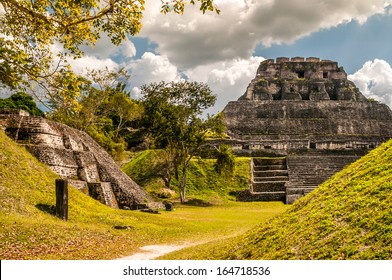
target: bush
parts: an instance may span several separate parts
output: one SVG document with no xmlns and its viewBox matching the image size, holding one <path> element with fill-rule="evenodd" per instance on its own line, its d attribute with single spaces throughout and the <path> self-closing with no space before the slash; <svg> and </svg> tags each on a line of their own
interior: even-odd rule
<svg viewBox="0 0 392 280">
<path fill-rule="evenodd" d="M 230 175 L 233 174 L 234 169 L 235 165 L 235 156 L 234 154 L 228 145 L 221 145 L 218 151 L 217 156 L 217 160 L 214 167 L 218 174 L 228 174 Z"/>
</svg>

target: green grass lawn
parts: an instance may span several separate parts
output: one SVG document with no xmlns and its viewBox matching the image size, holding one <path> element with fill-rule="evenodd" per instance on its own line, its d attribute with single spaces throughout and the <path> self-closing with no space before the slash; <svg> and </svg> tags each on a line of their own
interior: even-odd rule
<svg viewBox="0 0 392 280">
<path fill-rule="evenodd" d="M 136 253 L 141 246 L 156 244 L 169 244 L 203 242 L 239 234 L 265 221 L 287 208 L 281 203 L 242 203 L 226 200 L 218 206 L 205 207 L 187 206 L 175 204 L 175 211 L 169 212 L 162 211 L 159 215 L 130 211 L 112 209 L 94 200 L 73 188 L 69 188 L 69 221 L 63 221 L 55 217 L 51 212 L 51 206 L 55 204 L 55 180 L 57 176 L 46 166 L 40 163 L 22 147 L 17 145 L 0 130 L 0 259 L 109 259 L 118 258 Z M 125 230 L 113 229 L 116 225 L 129 227 Z"/>
</svg>

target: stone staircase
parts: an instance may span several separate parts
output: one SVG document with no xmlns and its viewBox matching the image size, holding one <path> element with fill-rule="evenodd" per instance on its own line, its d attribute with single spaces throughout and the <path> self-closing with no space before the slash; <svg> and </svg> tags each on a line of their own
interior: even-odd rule
<svg viewBox="0 0 392 280">
<path fill-rule="evenodd" d="M 287 188 L 286 203 L 289 204 L 293 203 L 294 201 L 310 192 L 325 181 L 335 173 L 359 158 L 359 156 L 344 155 L 331 156 L 321 155 L 317 155 L 300 156 L 289 156 L 287 159 L 288 172 L 290 180 L 286 185 Z"/>
<path fill-rule="evenodd" d="M 289 181 L 286 158 L 252 158 L 251 163 L 251 181 L 249 190 L 243 192 L 240 196 L 240 200 L 245 201 L 285 201 L 286 195 L 286 188 L 285 184 Z"/>
</svg>

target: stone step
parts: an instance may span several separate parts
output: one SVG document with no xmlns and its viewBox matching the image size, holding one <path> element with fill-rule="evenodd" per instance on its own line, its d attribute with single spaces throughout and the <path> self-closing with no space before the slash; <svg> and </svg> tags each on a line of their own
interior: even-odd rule
<svg viewBox="0 0 392 280">
<path fill-rule="evenodd" d="M 253 158 L 253 162 L 255 166 L 264 165 L 286 165 L 286 158 Z"/>
<path fill-rule="evenodd" d="M 254 171 L 253 173 L 254 177 L 265 177 L 282 176 L 288 176 L 288 171 L 286 170 L 265 170 L 263 171 Z"/>
<path fill-rule="evenodd" d="M 286 200 L 286 193 L 282 191 L 274 192 L 251 192 L 247 190 L 247 191 L 242 192 L 238 198 L 239 201 L 281 201 L 285 202 Z"/>
<path fill-rule="evenodd" d="M 297 184 L 304 183 L 313 183 L 317 185 L 325 181 L 328 177 L 324 178 L 319 177 L 311 178 L 296 178 L 290 177 L 290 182 L 295 183 L 299 183 Z"/>
<path fill-rule="evenodd" d="M 286 189 L 286 193 L 289 195 L 300 194 L 304 195 L 312 191 L 318 187 L 316 186 L 291 186 Z"/>
<path fill-rule="evenodd" d="M 304 196 L 303 194 L 293 194 L 291 195 L 286 195 L 285 199 L 285 203 L 288 204 L 292 204 L 297 200 Z"/>
<path fill-rule="evenodd" d="M 287 169 L 286 165 L 276 164 L 278 165 L 273 164 L 275 165 L 262 165 L 254 166 L 254 171 L 259 171 L 276 170 L 287 170 Z"/>
<path fill-rule="evenodd" d="M 270 181 L 268 182 L 254 182 L 252 191 L 255 192 L 272 192 L 281 191 L 285 192 L 286 191 L 286 187 L 285 185 L 287 181 Z"/>
<path fill-rule="evenodd" d="M 254 181 L 257 182 L 280 181 L 287 181 L 289 180 L 288 176 L 281 176 L 265 177 L 261 177 L 259 176 L 255 177 L 254 175 Z"/>
<path fill-rule="evenodd" d="M 317 186 L 309 187 L 311 186 L 300 186 L 302 187 L 287 188 L 286 200 L 286 204 L 291 204 L 295 202 L 295 201 L 309 193 L 314 190 Z"/>
</svg>

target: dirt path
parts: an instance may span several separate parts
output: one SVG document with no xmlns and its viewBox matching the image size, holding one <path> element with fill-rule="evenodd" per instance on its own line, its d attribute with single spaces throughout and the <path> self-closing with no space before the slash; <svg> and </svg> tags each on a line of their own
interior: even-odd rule
<svg viewBox="0 0 392 280">
<path fill-rule="evenodd" d="M 190 243 L 186 243 L 182 245 L 152 245 L 141 247 L 142 252 L 137 253 L 126 257 L 121 258 L 118 260 L 151 260 L 156 258 L 174 251 L 178 250 L 195 245 L 197 244 Z"/>
</svg>

